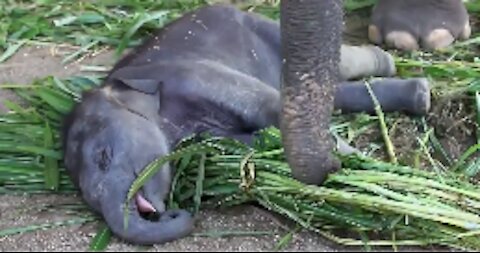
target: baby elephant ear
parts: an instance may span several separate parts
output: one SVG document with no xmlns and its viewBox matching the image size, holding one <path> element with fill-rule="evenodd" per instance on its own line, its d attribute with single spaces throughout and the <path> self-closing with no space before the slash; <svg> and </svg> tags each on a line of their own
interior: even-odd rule
<svg viewBox="0 0 480 253">
<path fill-rule="evenodd" d="M 121 82 L 128 87 L 134 90 L 145 93 L 150 94 L 154 94 L 158 91 L 160 83 L 159 81 L 151 77 L 153 73 L 154 75 L 156 69 L 149 66 L 138 66 L 133 67 L 127 67 L 119 69 L 110 75 L 110 79 Z"/>
<path fill-rule="evenodd" d="M 159 82 L 155 80 L 151 79 L 136 79 L 120 78 L 116 78 L 116 79 L 132 89 L 145 93 L 150 94 L 156 94 L 159 88 Z"/>
</svg>

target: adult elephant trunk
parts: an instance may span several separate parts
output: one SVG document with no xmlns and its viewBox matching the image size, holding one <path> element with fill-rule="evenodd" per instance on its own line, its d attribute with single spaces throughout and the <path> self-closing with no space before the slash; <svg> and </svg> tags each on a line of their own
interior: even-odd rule
<svg viewBox="0 0 480 253">
<path fill-rule="evenodd" d="M 295 178 L 307 184 L 321 184 L 329 173 L 339 167 L 340 163 L 333 155 L 333 138 L 329 131 L 329 125 L 334 106 L 334 94 L 339 78 L 339 67 L 343 16 L 341 0 L 281 0 L 281 18 L 282 54 L 285 61 L 282 70 L 282 111 L 280 121 L 280 128 L 287 159 Z"/>
<path fill-rule="evenodd" d="M 193 229 L 193 219 L 187 211 L 181 210 L 169 210 L 163 213 L 158 221 L 150 221 L 141 217 L 138 208 L 138 203 L 133 199 L 129 204 L 128 226 L 124 227 L 124 205 L 127 195 L 129 184 L 123 184 L 121 185 L 114 183 L 107 184 L 104 191 L 109 192 L 102 200 L 101 207 L 101 211 L 106 222 L 114 234 L 126 241 L 131 243 L 147 245 L 160 244 L 175 240 L 187 236 Z"/>
</svg>

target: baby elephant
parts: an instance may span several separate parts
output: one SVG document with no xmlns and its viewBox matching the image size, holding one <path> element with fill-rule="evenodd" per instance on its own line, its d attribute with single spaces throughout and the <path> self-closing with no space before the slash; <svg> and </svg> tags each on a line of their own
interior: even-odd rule
<svg viewBox="0 0 480 253">
<path fill-rule="evenodd" d="M 279 24 L 258 15 L 241 11 L 226 5 L 215 5 L 204 7 L 186 14 L 157 32 L 115 65 L 101 86 L 84 93 L 82 99 L 65 119 L 64 130 L 64 158 L 66 169 L 88 205 L 102 216 L 115 235 L 131 243 L 140 244 L 158 244 L 181 238 L 191 233 L 194 226 L 193 217 L 185 210 L 166 210 L 164 201 L 169 193 L 173 171 L 172 165 L 165 165 L 138 193 L 129 205 L 130 209 L 127 228 L 123 225 L 124 206 L 129 188 L 144 167 L 153 160 L 169 153 L 182 138 L 192 134 L 206 132 L 219 136 L 235 138 L 246 143 L 251 143 L 253 134 L 259 129 L 279 125 L 281 71 L 280 38 Z M 374 112 L 371 99 L 363 84 L 347 81 L 352 78 L 371 75 L 390 76 L 396 72 L 391 56 L 376 47 L 357 47 L 343 46 L 341 66 L 344 83 L 340 84 L 335 99 L 335 107 L 346 112 Z M 421 79 L 402 80 L 386 79 L 371 84 L 385 111 L 402 111 L 415 114 L 423 114 L 428 110 L 430 101 L 428 83 Z M 147 214 L 156 213 L 160 216 L 156 221 L 145 218 Z"/>
</svg>

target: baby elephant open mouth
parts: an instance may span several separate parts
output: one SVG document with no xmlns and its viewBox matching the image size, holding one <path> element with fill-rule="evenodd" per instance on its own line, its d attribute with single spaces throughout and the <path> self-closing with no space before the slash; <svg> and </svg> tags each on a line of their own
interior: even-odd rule
<svg viewBox="0 0 480 253">
<path fill-rule="evenodd" d="M 147 220 L 154 221 L 158 221 L 161 215 L 165 210 L 159 210 L 153 206 L 153 204 L 146 199 L 144 198 L 143 194 L 139 192 L 135 196 L 135 201 L 137 209 L 141 217 Z"/>
</svg>

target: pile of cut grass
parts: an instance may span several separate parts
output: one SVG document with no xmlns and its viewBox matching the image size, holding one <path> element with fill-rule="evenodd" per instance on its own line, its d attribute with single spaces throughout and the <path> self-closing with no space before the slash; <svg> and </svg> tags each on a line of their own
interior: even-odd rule
<svg viewBox="0 0 480 253">
<path fill-rule="evenodd" d="M 201 140 L 188 139 L 177 148 L 170 156 L 161 158 L 149 165 L 133 185 L 129 197 L 133 195 L 143 181 L 148 179 L 148 174 L 157 171 L 162 163 L 168 161 L 173 162 L 178 169 L 173 182 L 170 206 L 187 208 L 195 213 L 203 207 L 230 206 L 253 202 L 293 220 L 303 227 L 318 233 L 342 245 L 355 246 L 367 245 L 372 246 L 414 246 L 440 245 L 469 250 L 480 250 L 480 188 L 456 173 L 448 173 L 440 177 L 435 173 L 400 165 L 396 165 L 365 157 L 353 156 L 340 156 L 343 165 L 341 170 L 330 175 L 325 183 L 321 186 L 306 185 L 293 179 L 288 165 L 285 159 L 278 129 L 270 128 L 259 132 L 254 146 L 250 147 L 230 139 L 214 137 L 208 137 Z M 347 231 L 350 237 L 341 238 Z"/>
</svg>

